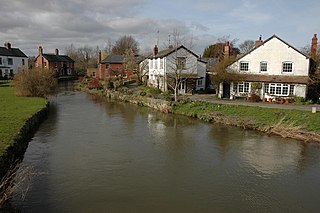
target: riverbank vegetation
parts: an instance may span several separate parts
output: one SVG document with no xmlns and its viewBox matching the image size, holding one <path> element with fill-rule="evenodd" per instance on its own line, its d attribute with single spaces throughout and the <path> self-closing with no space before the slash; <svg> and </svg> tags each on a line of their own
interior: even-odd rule
<svg viewBox="0 0 320 213">
<path fill-rule="evenodd" d="M 219 123 L 241 127 L 241 128 L 258 130 L 267 133 L 279 135 L 283 137 L 292 138 L 311 142 L 320 142 L 320 113 L 311 113 L 311 111 L 294 110 L 284 109 L 264 108 L 252 106 L 232 105 L 212 103 L 201 101 L 192 101 L 187 98 L 181 99 L 177 102 L 172 102 L 173 98 L 173 94 L 169 92 L 162 92 L 158 89 L 145 86 L 139 86 L 131 87 L 129 86 L 118 88 L 116 92 L 114 89 L 94 89 L 88 90 L 92 93 L 103 95 L 123 101 L 134 103 L 137 103 L 142 106 L 149 106 L 149 103 L 143 103 L 145 97 L 145 101 L 150 102 L 149 98 L 166 101 L 169 105 L 167 109 L 162 111 L 171 112 L 196 118 L 209 122 Z M 83 89 L 88 88 L 84 82 L 79 83 L 78 88 Z M 90 83 L 90 80 L 85 81 Z"/>
<path fill-rule="evenodd" d="M 233 105 L 226 105 L 211 103 L 200 101 L 186 101 L 176 104 L 173 108 L 173 113 L 180 114 L 201 119 L 208 122 L 213 122 L 226 124 L 250 129 L 254 129 L 269 133 L 271 133 L 286 137 L 298 139 L 306 141 L 313 141 L 320 142 L 320 114 L 318 113 L 314 114 L 309 111 L 282 109 L 264 108 L 251 106 Z"/>
<path fill-rule="evenodd" d="M 55 93 L 57 89 L 57 78 L 55 77 L 56 73 L 52 70 L 48 69 L 33 68 L 35 69 L 30 69 L 27 71 L 18 72 L 14 77 L 13 81 L 16 95 L 20 96 L 41 97 L 46 97 Z"/>
<path fill-rule="evenodd" d="M 0 84 L 0 107 L 1 111 L 0 118 L 0 156 L 2 155 L 8 146 L 12 143 L 14 138 L 19 132 L 22 127 L 28 118 L 29 118 L 37 112 L 45 107 L 47 102 L 44 98 L 30 97 L 19 97 L 14 94 L 14 88 L 8 84 Z"/>
</svg>

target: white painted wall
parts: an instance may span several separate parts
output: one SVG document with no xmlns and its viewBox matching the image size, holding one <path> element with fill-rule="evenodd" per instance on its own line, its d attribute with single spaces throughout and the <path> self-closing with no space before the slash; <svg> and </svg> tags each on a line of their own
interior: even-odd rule
<svg viewBox="0 0 320 213">
<path fill-rule="evenodd" d="M 230 66 L 231 70 L 239 72 L 240 64 L 241 61 L 249 62 L 249 71 L 241 71 L 241 73 L 268 75 L 281 75 L 308 76 L 309 66 L 309 59 L 275 37 L 273 38 L 258 48 L 234 63 Z M 282 73 L 282 63 L 286 61 L 293 62 L 293 73 Z M 268 72 L 260 72 L 260 62 L 266 61 L 268 65 Z"/>
<path fill-rule="evenodd" d="M 168 73 L 174 73 L 176 70 L 176 61 L 177 57 L 186 57 L 186 69 L 182 71 L 182 74 L 196 74 L 199 78 L 203 78 L 202 85 L 196 86 L 196 90 L 205 89 L 206 66 L 204 62 L 199 62 L 197 57 L 181 47 L 178 51 L 174 52 L 167 56 L 163 58 L 148 59 L 149 65 L 149 85 L 158 87 L 163 90 L 167 90 L 167 87 L 165 79 L 165 75 Z M 160 65 L 162 59 L 163 63 L 163 67 L 161 70 Z"/>
<path fill-rule="evenodd" d="M 2 70 L 2 74 L 4 77 L 6 69 L 7 70 L 9 74 L 11 69 L 15 75 L 18 71 L 23 70 L 28 70 L 28 58 L 26 57 L 20 57 L 4 56 L 0 56 L 0 57 L 2 60 L 2 64 L 0 64 L 0 66 L 9 67 L 7 68 L 0 68 Z M 13 64 L 11 65 L 8 64 L 8 59 L 11 58 L 13 59 Z M 23 66 L 22 59 L 24 59 L 24 64 Z"/>
</svg>

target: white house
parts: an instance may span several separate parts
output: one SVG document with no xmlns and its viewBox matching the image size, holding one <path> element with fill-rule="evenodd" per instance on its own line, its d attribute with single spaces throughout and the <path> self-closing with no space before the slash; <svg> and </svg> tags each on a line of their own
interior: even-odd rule
<svg viewBox="0 0 320 213">
<path fill-rule="evenodd" d="M 4 47 L 0 47 L 0 78 L 7 78 L 11 77 L 15 74 L 20 70 L 27 70 L 28 68 L 28 58 L 20 49 L 16 48 L 12 48 L 10 43 L 9 42 L 5 42 Z"/>
<path fill-rule="evenodd" d="M 206 66 L 206 62 L 200 60 L 199 56 L 194 53 L 182 45 L 176 48 L 171 47 L 171 48 L 158 52 L 158 48 L 156 45 L 153 52 L 153 55 L 148 58 L 149 79 L 147 83 L 151 86 L 157 87 L 164 91 L 171 89 L 169 85 L 173 81 L 179 79 L 179 87 L 178 92 L 181 94 L 190 93 L 194 91 L 205 90 Z"/>
<path fill-rule="evenodd" d="M 228 73 L 237 73 L 236 78 L 228 82 L 220 83 L 219 96 L 222 98 L 228 98 L 233 99 L 237 97 L 248 97 L 254 88 L 256 94 L 260 96 L 260 98 L 284 98 L 292 96 L 307 97 L 308 85 L 310 83 L 311 59 L 306 55 L 275 35 L 273 35 L 264 42 L 260 39 L 256 43 L 256 47 L 252 50 L 238 59 L 227 68 Z M 317 39 L 315 34 L 312 40 L 312 47 L 317 46 Z"/>
</svg>

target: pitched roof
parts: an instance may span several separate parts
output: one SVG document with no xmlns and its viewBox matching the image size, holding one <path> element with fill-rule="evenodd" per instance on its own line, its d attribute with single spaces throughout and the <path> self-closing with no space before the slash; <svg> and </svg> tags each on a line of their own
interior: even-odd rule
<svg viewBox="0 0 320 213">
<path fill-rule="evenodd" d="M 149 59 L 158 58 L 162 58 L 167 56 L 176 51 L 177 51 L 182 48 L 186 50 L 191 54 L 198 58 L 199 58 L 199 56 L 184 46 L 182 45 L 178 46 L 180 47 L 166 49 L 166 50 L 159 51 L 157 55 L 155 56 L 151 55 L 149 58 Z"/>
<path fill-rule="evenodd" d="M 74 62 L 74 60 L 69 57 L 70 56 L 64 55 L 48 54 L 42 54 L 44 58 L 45 58 L 50 62 Z"/>
<path fill-rule="evenodd" d="M 310 57 L 300 51 L 285 41 L 280 38 L 276 35 L 275 34 L 263 42 L 257 47 L 253 48 L 252 50 L 247 53 L 243 55 L 239 58 L 237 58 L 237 61 L 250 54 L 252 54 L 250 53 L 261 47 L 268 42 L 274 38 L 276 38 L 285 44 L 289 47 L 293 49 L 302 55 L 309 59 Z"/>
<path fill-rule="evenodd" d="M 5 56 L 20 57 L 22 57 L 27 58 L 27 57 L 20 49 L 16 48 L 12 48 L 0 47 L 0 55 Z"/>
<path fill-rule="evenodd" d="M 123 56 L 119 55 L 110 55 L 108 56 L 103 60 L 99 63 L 103 64 L 106 63 L 118 64 L 122 64 L 124 60 L 123 61 Z"/>
</svg>

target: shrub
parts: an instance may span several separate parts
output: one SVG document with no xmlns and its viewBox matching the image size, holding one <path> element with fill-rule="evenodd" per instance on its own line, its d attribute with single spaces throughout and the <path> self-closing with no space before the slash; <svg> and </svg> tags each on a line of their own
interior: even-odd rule
<svg viewBox="0 0 320 213">
<path fill-rule="evenodd" d="M 255 94 L 251 94 L 249 98 L 248 96 L 248 101 L 253 102 L 259 102 L 260 100 L 260 96 L 259 96 Z"/>
<path fill-rule="evenodd" d="M 57 91 L 57 80 L 55 77 L 55 72 L 47 69 L 34 68 L 27 71 L 22 71 L 17 73 L 14 77 L 13 81 L 16 95 L 21 96 L 42 97 L 46 97 L 49 95 L 55 94 Z"/>
<path fill-rule="evenodd" d="M 90 89 L 102 89 L 102 85 L 98 79 L 96 78 L 92 79 L 90 82 L 89 80 L 88 87 Z"/>
</svg>

